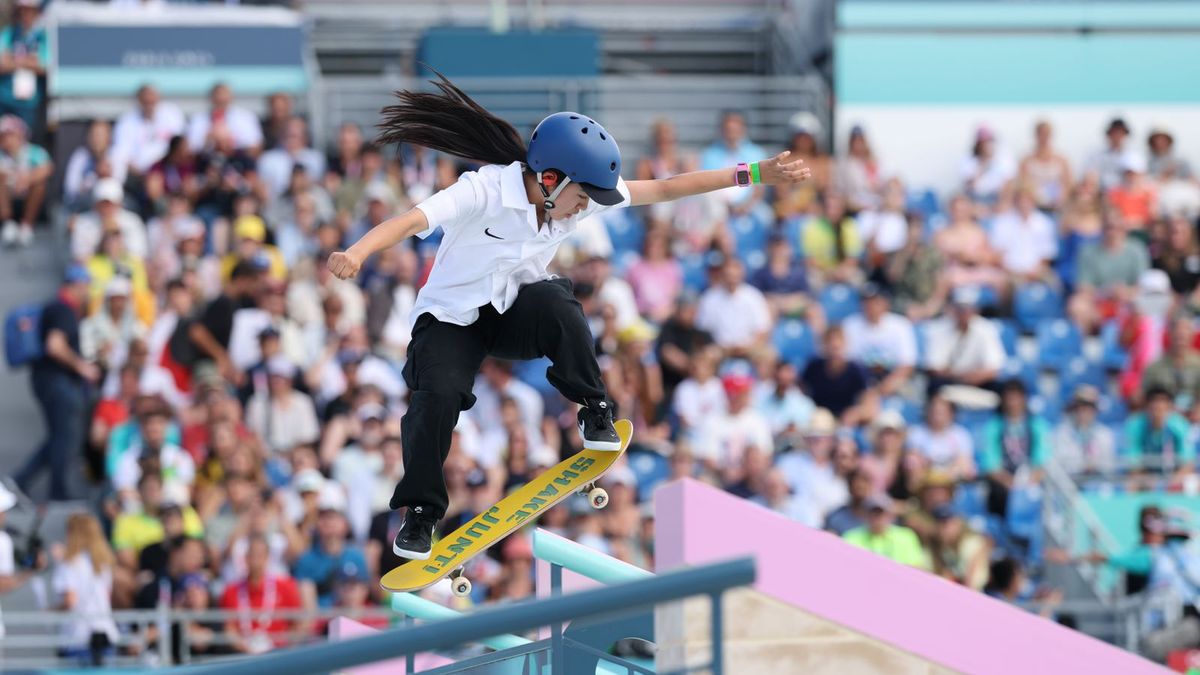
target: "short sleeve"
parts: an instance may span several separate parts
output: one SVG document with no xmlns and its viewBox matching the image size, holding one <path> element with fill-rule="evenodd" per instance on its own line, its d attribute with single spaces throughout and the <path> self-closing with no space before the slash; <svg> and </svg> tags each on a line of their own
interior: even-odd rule
<svg viewBox="0 0 1200 675">
<path fill-rule="evenodd" d="M 631 197 L 627 186 L 623 178 L 618 178 L 617 186 L 616 188 L 622 197 L 621 201 L 613 205 L 603 205 L 598 203 L 594 200 L 589 200 L 588 206 L 576 216 L 577 222 L 589 217 L 608 210 L 628 207 L 630 205 Z"/>
<path fill-rule="evenodd" d="M 427 229 L 417 234 L 422 240 L 439 228 L 448 233 L 461 226 L 486 209 L 486 192 L 481 184 L 482 179 L 477 172 L 466 172 L 454 184 L 432 195 L 416 206 L 425 214 L 429 224 Z"/>
</svg>

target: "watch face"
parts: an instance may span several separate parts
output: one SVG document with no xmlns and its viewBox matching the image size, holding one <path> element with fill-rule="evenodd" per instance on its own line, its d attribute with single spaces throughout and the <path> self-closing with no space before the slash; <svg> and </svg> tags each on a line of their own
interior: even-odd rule
<svg viewBox="0 0 1200 675">
<path fill-rule="evenodd" d="M 740 170 L 736 172 L 736 180 L 738 185 L 748 185 L 750 182 L 750 175 L 749 171 Z"/>
</svg>

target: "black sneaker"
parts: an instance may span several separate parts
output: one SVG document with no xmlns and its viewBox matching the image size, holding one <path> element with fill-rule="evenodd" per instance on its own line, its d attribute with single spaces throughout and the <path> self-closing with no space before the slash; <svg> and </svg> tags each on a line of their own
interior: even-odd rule
<svg viewBox="0 0 1200 675">
<path fill-rule="evenodd" d="M 592 450 L 619 451 L 621 447 L 621 440 L 613 425 L 613 414 L 611 404 L 602 400 L 589 402 L 580 409 L 578 415 L 578 424 L 584 448 Z"/>
<path fill-rule="evenodd" d="M 428 511 L 427 507 L 415 506 L 407 510 L 404 521 L 393 542 L 393 552 L 399 557 L 418 560 L 425 560 L 429 558 L 432 545 L 433 532 L 440 518 Z"/>
</svg>

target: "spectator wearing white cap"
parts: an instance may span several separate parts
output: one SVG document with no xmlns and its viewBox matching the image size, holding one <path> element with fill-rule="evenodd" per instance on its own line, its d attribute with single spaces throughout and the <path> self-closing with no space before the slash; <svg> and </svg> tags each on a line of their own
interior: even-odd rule
<svg viewBox="0 0 1200 675">
<path fill-rule="evenodd" d="M 980 126 L 976 133 L 970 154 L 963 159 L 960 166 L 960 175 L 963 182 L 963 190 L 977 203 L 988 205 L 994 204 L 998 198 L 1002 188 L 1017 174 L 1017 166 L 1010 153 L 998 146 L 994 132 L 988 126 Z"/>
<path fill-rule="evenodd" d="M 192 152 L 198 153 L 213 146 L 213 130 L 222 126 L 229 130 L 234 140 L 236 148 L 255 154 L 261 149 L 263 138 L 261 123 L 253 113 L 246 109 L 233 103 L 233 93 L 227 83 L 219 82 L 212 87 L 209 94 L 210 110 L 193 114 L 187 129 L 187 140 Z"/>
<path fill-rule="evenodd" d="M 140 177 L 166 155 L 171 138 L 184 134 L 185 118 L 180 108 L 171 102 L 162 102 L 158 89 L 148 84 L 140 87 L 136 94 L 136 107 L 122 114 L 118 119 L 113 132 L 114 144 L 120 156 L 129 159 L 129 172 Z"/>
<path fill-rule="evenodd" d="M 1093 386 L 1081 385 L 1076 389 L 1067 405 L 1066 414 L 1054 431 L 1051 442 L 1053 449 L 1052 460 L 1070 474 L 1111 474 L 1117 469 L 1116 440 L 1112 430 L 1097 420 L 1097 413 L 1101 395 Z"/>
<path fill-rule="evenodd" d="M 1105 131 L 1106 141 L 1104 147 L 1091 155 L 1085 164 L 1085 171 L 1094 172 L 1098 175 L 1102 191 L 1106 191 L 1120 183 L 1125 164 L 1129 159 L 1141 159 L 1140 153 L 1133 149 L 1129 142 L 1130 130 L 1124 119 L 1118 117 L 1111 120 Z"/>
<path fill-rule="evenodd" d="M 6 594 L 18 589 L 35 576 L 46 564 L 44 552 L 35 559 L 21 561 L 21 567 L 18 569 L 13 540 L 5 526 L 7 514 L 17 503 L 16 495 L 0 482 L 0 595 Z M 0 618 L 0 639 L 4 638 L 5 630 L 2 618 Z"/>
<path fill-rule="evenodd" d="M 22 119 L 10 114 L 0 117 L 0 221 L 4 221 L 0 233 L 0 241 L 9 246 L 14 245 L 28 246 L 32 241 L 34 223 L 41 215 L 46 198 L 49 180 L 54 169 L 50 156 L 45 149 L 28 141 L 28 129 Z"/>
<path fill-rule="evenodd" d="M 292 384 L 298 368 L 284 356 L 279 356 L 267 363 L 268 385 L 265 391 L 258 391 L 247 404 L 246 421 L 248 427 L 262 438 L 270 450 L 277 452 L 289 451 L 297 445 L 317 442 L 320 432 L 312 399 L 304 393 L 295 391 Z"/>
<path fill-rule="evenodd" d="M 812 527 L 820 527 L 829 513 L 847 503 L 849 496 L 846 480 L 839 475 L 833 457 L 836 442 L 837 420 L 829 410 L 819 407 L 811 417 L 808 428 L 804 430 L 803 447 L 782 454 L 776 460 L 776 466 L 783 474 L 797 499 L 804 503 L 811 520 L 805 523 Z"/>
<path fill-rule="evenodd" d="M 997 215 L 992 226 L 991 239 L 992 246 L 999 252 L 1002 267 L 1020 283 L 1036 281 L 1051 281 L 1055 279 L 1049 264 L 1058 256 L 1058 243 L 1057 228 L 1052 220 L 1036 208 L 1035 194 L 1029 186 L 1022 185 L 1016 188 L 1014 208 Z"/>
<path fill-rule="evenodd" d="M 112 141 L 112 124 L 106 120 L 96 119 L 89 124 L 85 143 L 74 150 L 67 161 L 63 186 L 64 201 L 73 213 L 83 212 L 91 206 L 93 188 L 98 181 L 104 178 L 114 178 L 123 185 L 126 176 L 127 162 L 120 157 Z"/>
<path fill-rule="evenodd" d="M 132 285 L 128 277 L 114 276 L 105 284 L 103 304 L 99 311 L 83 320 L 80 329 L 81 352 L 84 358 L 97 363 L 107 369 L 115 368 L 124 363 L 129 345 L 133 340 L 145 338 L 146 328 L 135 317 L 131 304 Z"/>
<path fill-rule="evenodd" d="M 116 178 L 104 178 L 97 181 L 92 191 L 92 209 L 78 216 L 72 226 L 70 248 L 72 257 L 77 260 L 87 260 L 95 253 L 106 230 L 115 228 L 121 231 L 126 250 L 139 257 L 144 257 L 149 253 L 144 223 L 138 215 L 124 207 L 124 190 Z"/>
</svg>

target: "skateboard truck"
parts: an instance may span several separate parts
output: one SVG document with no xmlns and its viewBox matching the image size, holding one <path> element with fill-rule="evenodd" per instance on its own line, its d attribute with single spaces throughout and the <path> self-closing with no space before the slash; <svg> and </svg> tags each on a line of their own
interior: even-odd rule
<svg viewBox="0 0 1200 675">
<path fill-rule="evenodd" d="M 606 490 L 595 485 L 595 483 L 588 483 L 581 488 L 578 494 L 586 495 L 592 508 L 597 509 L 602 509 L 608 504 L 609 498 Z"/>
</svg>

